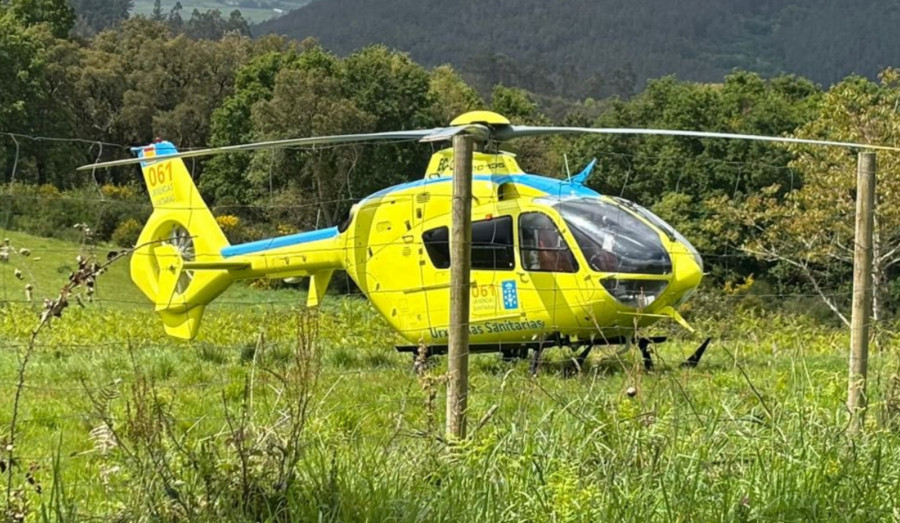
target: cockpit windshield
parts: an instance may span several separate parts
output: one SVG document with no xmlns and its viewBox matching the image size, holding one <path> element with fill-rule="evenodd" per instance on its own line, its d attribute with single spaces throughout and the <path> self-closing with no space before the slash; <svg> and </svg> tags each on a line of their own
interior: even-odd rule
<svg viewBox="0 0 900 523">
<path fill-rule="evenodd" d="M 591 268 L 596 271 L 641 274 L 669 274 L 672 270 L 671 260 L 657 232 L 629 211 L 611 202 L 594 198 L 575 198 L 561 201 L 552 205 L 561 215 L 569 227 Z"/>
<path fill-rule="evenodd" d="M 613 198 L 615 201 L 640 215 L 662 230 L 669 238 L 678 242 L 686 248 L 702 271 L 704 266 L 702 259 L 695 247 L 680 233 L 674 228 L 659 217 L 645 208 L 633 202 L 620 198 Z"/>
</svg>

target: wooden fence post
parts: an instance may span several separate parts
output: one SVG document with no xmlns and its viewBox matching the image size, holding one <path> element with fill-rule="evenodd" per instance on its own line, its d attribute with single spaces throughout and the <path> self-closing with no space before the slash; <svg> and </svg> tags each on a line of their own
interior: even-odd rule
<svg viewBox="0 0 900 523">
<path fill-rule="evenodd" d="M 466 437 L 466 427 L 468 383 L 469 327 L 471 245 L 472 171 L 473 138 L 464 133 L 453 137 L 454 163 L 450 250 L 451 257 L 450 292 L 450 321 L 448 337 L 448 374 L 446 431 L 449 437 L 459 440 Z"/>
<path fill-rule="evenodd" d="M 875 152 L 860 152 L 858 156 L 858 167 L 854 263 L 849 370 L 849 381 L 847 406 L 851 416 L 850 432 L 857 432 L 862 428 L 867 404 L 866 388 L 870 324 L 873 302 L 872 273 L 875 201 L 876 159 Z"/>
</svg>

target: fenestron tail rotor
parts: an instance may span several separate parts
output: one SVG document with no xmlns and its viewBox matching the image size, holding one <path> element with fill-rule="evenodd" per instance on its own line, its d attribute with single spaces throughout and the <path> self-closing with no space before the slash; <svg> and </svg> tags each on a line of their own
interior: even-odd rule
<svg viewBox="0 0 900 523">
<path fill-rule="evenodd" d="M 188 231 L 184 227 L 179 224 L 173 224 L 172 229 L 166 239 L 160 243 L 174 247 L 183 262 L 194 262 L 196 259 L 196 254 L 193 239 Z M 184 294 L 187 290 L 194 276 L 194 271 L 190 269 L 183 269 L 180 273 L 176 282 L 175 289 L 177 294 Z"/>
</svg>

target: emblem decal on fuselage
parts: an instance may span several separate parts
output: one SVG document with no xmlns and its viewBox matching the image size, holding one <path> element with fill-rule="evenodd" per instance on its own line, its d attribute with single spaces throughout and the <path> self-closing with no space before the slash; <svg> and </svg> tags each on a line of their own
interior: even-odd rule
<svg viewBox="0 0 900 523">
<path fill-rule="evenodd" d="M 507 280 L 502 282 L 502 288 L 503 306 L 505 310 L 509 310 L 518 309 L 518 300 L 516 282 L 515 280 Z"/>
</svg>

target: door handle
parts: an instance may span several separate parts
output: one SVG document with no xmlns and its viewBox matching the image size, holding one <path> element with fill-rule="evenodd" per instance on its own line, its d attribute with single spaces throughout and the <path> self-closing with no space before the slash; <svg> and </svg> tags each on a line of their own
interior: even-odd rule
<svg viewBox="0 0 900 523">
<path fill-rule="evenodd" d="M 528 283 L 529 279 L 527 273 L 522 272 L 518 272 L 520 273 L 517 273 L 521 282 L 524 283 Z"/>
</svg>

